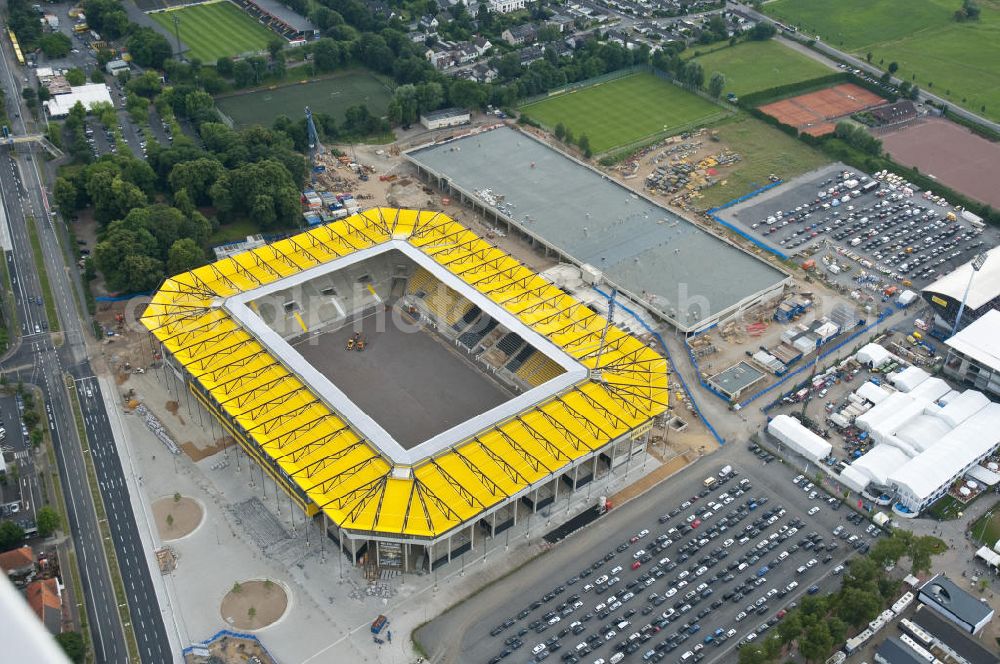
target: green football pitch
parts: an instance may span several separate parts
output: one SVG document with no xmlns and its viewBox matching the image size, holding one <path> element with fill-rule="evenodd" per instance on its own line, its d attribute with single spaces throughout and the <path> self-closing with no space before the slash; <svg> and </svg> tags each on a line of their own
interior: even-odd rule
<svg viewBox="0 0 1000 664">
<path fill-rule="evenodd" d="M 726 113 L 722 108 L 692 93 L 648 73 L 639 73 L 556 95 L 524 106 L 519 109 L 534 120 L 551 129 L 561 122 L 576 137 L 586 135 L 595 154 L 631 144 L 644 139 L 669 134 L 722 118 Z"/>
<path fill-rule="evenodd" d="M 956 22 L 953 13 L 961 7 L 961 2 L 945 0 L 775 0 L 764 5 L 767 13 L 797 28 L 802 32 L 862 58 L 872 55 L 871 62 L 885 69 L 893 61 L 900 66 L 896 76 L 995 120 L 1000 119 L 1000 4 L 994 1 L 980 2 L 981 16 L 977 21 Z"/>
<path fill-rule="evenodd" d="M 391 98 L 391 92 L 384 84 L 365 70 L 340 72 L 334 76 L 234 94 L 216 98 L 216 105 L 239 126 L 259 125 L 270 126 L 280 114 L 299 119 L 308 105 L 314 113 L 326 113 L 337 117 L 338 121 L 343 121 L 346 109 L 356 105 L 366 105 L 374 116 L 384 116 Z"/>
<path fill-rule="evenodd" d="M 741 95 L 824 76 L 839 71 L 830 68 L 774 40 L 745 42 L 698 56 L 694 60 L 702 65 L 707 80 L 716 72 L 722 73 L 726 79 L 725 93 Z"/>
<path fill-rule="evenodd" d="M 230 2 L 222 1 L 196 5 L 147 15 L 174 35 L 174 19 L 178 17 L 181 42 L 189 49 L 185 54 L 189 58 L 196 58 L 207 64 L 213 64 L 218 58 L 238 55 L 265 49 L 269 41 L 278 36 Z"/>
</svg>

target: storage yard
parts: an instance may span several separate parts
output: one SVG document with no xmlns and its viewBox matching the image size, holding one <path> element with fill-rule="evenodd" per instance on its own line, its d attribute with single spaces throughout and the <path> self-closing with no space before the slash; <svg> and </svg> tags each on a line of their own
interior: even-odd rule
<svg viewBox="0 0 1000 664">
<path fill-rule="evenodd" d="M 853 298 L 861 302 L 890 298 L 898 289 L 919 288 L 967 261 L 985 247 L 995 246 L 998 238 L 997 230 L 984 227 L 975 215 L 961 212 L 931 192 L 922 192 L 889 172 L 870 177 L 840 164 L 835 164 L 717 214 L 724 220 L 736 226 L 762 244 L 781 254 L 801 257 L 803 265 L 837 287 L 861 291 L 866 296 Z"/>
<path fill-rule="evenodd" d="M 760 106 L 759 110 L 775 118 L 780 122 L 791 126 L 813 136 L 820 136 L 833 132 L 837 120 L 866 109 L 882 105 L 886 100 L 860 86 L 850 83 L 845 83 L 821 90 L 800 95 Z"/>
<path fill-rule="evenodd" d="M 938 180 L 956 191 L 996 207 L 1000 207 L 1000 189 L 997 185 L 997 170 L 1000 163 L 1000 143 L 990 141 L 955 123 L 937 118 L 928 118 L 918 123 L 890 132 L 878 134 L 883 143 L 883 149 L 899 163 L 918 168 L 923 173 Z"/>
</svg>

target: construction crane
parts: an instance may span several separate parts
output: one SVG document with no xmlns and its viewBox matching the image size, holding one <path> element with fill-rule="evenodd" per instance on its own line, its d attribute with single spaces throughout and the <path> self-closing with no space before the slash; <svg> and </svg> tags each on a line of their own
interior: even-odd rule
<svg viewBox="0 0 1000 664">
<path fill-rule="evenodd" d="M 325 149 L 320 141 L 311 110 L 308 106 L 304 108 L 307 126 L 307 133 L 309 145 L 309 155 L 311 170 L 311 181 L 315 186 L 316 178 L 316 174 L 321 173 L 325 171 L 325 166 L 319 163 L 317 158 Z"/>
</svg>

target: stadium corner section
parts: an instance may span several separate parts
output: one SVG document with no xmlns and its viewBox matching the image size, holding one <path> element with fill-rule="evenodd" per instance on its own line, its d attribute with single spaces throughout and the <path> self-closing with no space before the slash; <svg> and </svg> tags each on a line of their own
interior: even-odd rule
<svg viewBox="0 0 1000 664">
<path fill-rule="evenodd" d="M 642 447 L 655 419 L 667 409 L 667 361 L 639 339 L 607 323 L 605 319 L 506 253 L 438 211 L 375 208 L 170 278 L 153 297 L 141 319 L 163 350 L 163 358 L 199 400 L 308 516 L 320 515 L 326 531 L 354 561 L 375 543 L 375 559 L 387 555 L 402 559 L 403 568 L 435 565 L 435 545 L 446 545 L 448 551 L 437 562 L 475 546 L 475 524 L 492 535 L 516 524 L 519 504 L 534 510 L 558 499 L 560 481 L 575 491 L 596 477 L 600 462 L 612 469 Z M 336 406 L 319 398 L 275 353 L 228 314 L 224 300 L 369 248 L 404 241 L 560 348 L 587 370 L 576 384 L 411 465 L 398 465 L 372 441 L 362 437 Z"/>
</svg>

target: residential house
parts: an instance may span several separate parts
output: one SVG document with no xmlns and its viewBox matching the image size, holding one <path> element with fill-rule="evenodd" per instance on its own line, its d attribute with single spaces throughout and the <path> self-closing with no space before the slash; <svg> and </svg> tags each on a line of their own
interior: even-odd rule
<svg viewBox="0 0 1000 664">
<path fill-rule="evenodd" d="M 0 569 L 12 579 L 24 578 L 32 574 L 35 569 L 33 549 L 29 546 L 24 546 L 7 552 L 0 553 Z"/>
<path fill-rule="evenodd" d="M 472 39 L 472 43 L 476 50 L 479 56 L 483 56 L 488 51 L 493 48 L 492 44 L 487 38 L 477 35 Z"/>
<path fill-rule="evenodd" d="M 472 72 L 476 80 L 482 83 L 492 83 L 499 75 L 498 71 L 486 63 L 477 63 L 470 71 Z"/>
<path fill-rule="evenodd" d="M 544 48 L 540 45 L 532 45 L 524 48 L 519 51 L 520 63 L 522 66 L 531 64 L 536 61 L 542 60 L 544 56 Z"/>
<path fill-rule="evenodd" d="M 26 597 L 29 605 L 51 634 L 56 635 L 62 631 L 62 605 L 61 590 L 57 578 L 48 578 L 34 581 L 27 586 Z"/>
<path fill-rule="evenodd" d="M 426 33 L 436 32 L 437 27 L 439 26 L 439 22 L 437 18 L 431 15 L 423 15 L 418 23 L 418 28 Z"/>
<path fill-rule="evenodd" d="M 512 46 L 516 46 L 533 43 L 537 37 L 537 32 L 535 26 L 531 24 L 522 24 L 504 30 L 501 35 L 504 40 Z"/>
<path fill-rule="evenodd" d="M 441 70 L 454 65 L 454 59 L 451 47 L 451 43 L 447 42 L 440 42 L 431 48 L 428 48 L 425 52 L 425 57 L 436 69 Z"/>
<path fill-rule="evenodd" d="M 470 42 L 459 42 L 452 51 L 453 61 L 458 64 L 466 64 L 475 60 L 479 57 L 479 53 L 475 46 Z"/>
<path fill-rule="evenodd" d="M 516 11 L 525 9 L 525 0 L 489 0 L 489 11 L 496 13 L 510 13 Z"/>
<path fill-rule="evenodd" d="M 545 24 L 551 26 L 556 27 L 561 33 L 572 31 L 574 24 L 574 18 L 561 14 L 555 14 L 545 21 Z"/>
</svg>

